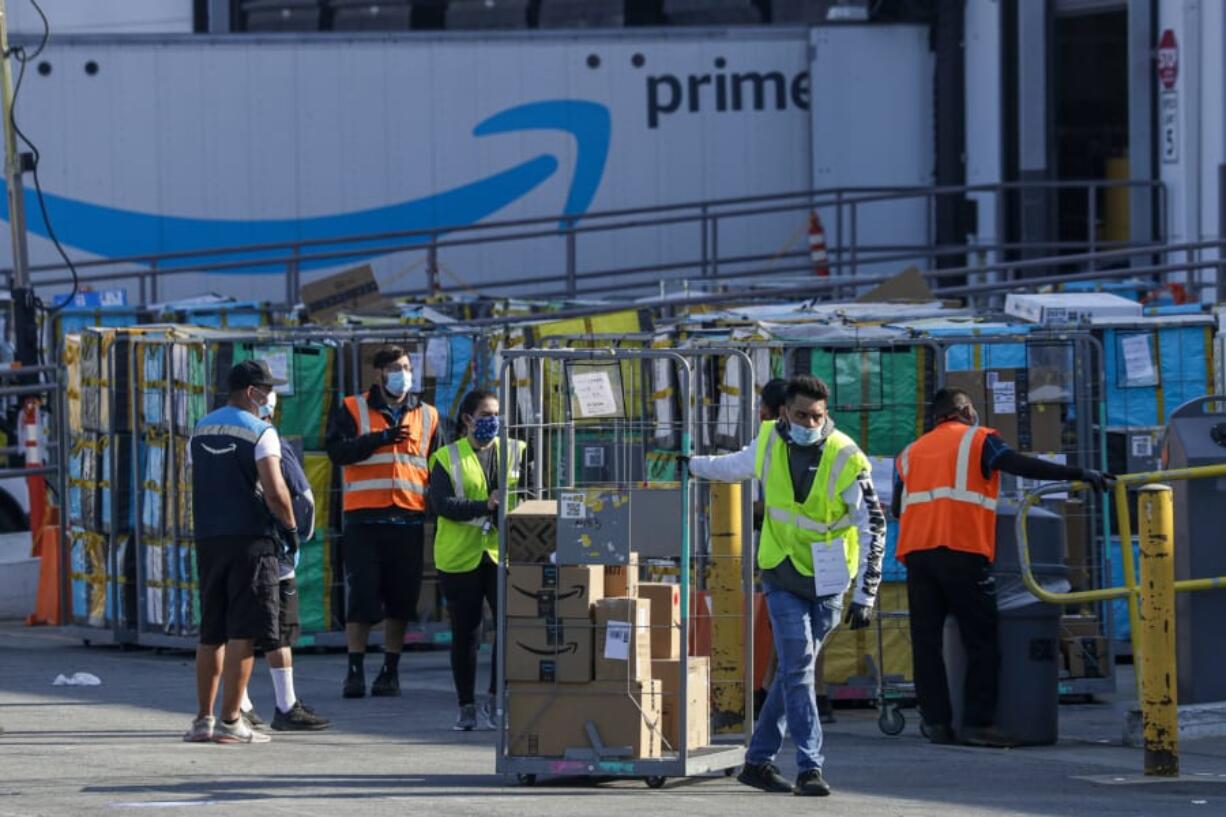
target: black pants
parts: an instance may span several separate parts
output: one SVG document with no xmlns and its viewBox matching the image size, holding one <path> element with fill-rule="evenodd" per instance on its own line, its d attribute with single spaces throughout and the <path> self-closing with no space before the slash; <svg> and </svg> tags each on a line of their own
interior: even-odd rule
<svg viewBox="0 0 1226 817">
<path fill-rule="evenodd" d="M 440 586 L 446 602 L 451 625 L 452 638 L 450 658 L 455 688 L 460 706 L 474 703 L 477 666 L 485 603 L 496 618 L 497 604 L 497 565 L 484 555 L 477 569 L 463 573 L 450 573 L 439 571 Z M 496 645 L 491 662 L 489 693 L 494 694 L 496 687 Z"/>
<path fill-rule="evenodd" d="M 423 573 L 423 526 L 418 524 L 360 523 L 345 525 L 343 541 L 343 559 L 348 592 L 346 610 L 346 622 L 374 624 L 387 618 L 405 621 L 416 621 Z"/>
<path fill-rule="evenodd" d="M 965 726 L 985 726 L 995 723 L 999 662 L 997 627 L 996 589 L 990 562 L 985 556 L 940 548 L 909 553 L 906 558 L 908 596 L 917 698 L 925 723 L 951 725 L 952 714 L 943 653 L 943 631 L 947 614 L 953 614 L 959 627 L 967 657 L 967 670 L 964 689 L 963 722 Z"/>
</svg>

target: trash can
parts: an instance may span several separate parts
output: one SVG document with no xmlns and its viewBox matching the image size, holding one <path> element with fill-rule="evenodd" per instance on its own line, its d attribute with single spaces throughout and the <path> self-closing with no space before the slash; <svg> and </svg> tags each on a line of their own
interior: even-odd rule
<svg viewBox="0 0 1226 817">
<path fill-rule="evenodd" d="M 1022 582 L 1016 543 L 1017 505 L 1002 499 L 997 509 L 997 546 L 994 573 L 997 585 L 998 627 L 1000 663 L 996 725 L 1013 746 L 1054 744 L 1058 739 L 1060 606 L 1044 603 L 1029 592 Z M 1027 513 L 1032 572 L 1043 588 L 1055 592 L 1067 592 L 1070 588 L 1064 557 L 1064 521 L 1060 515 L 1035 506 Z M 961 729 L 966 658 L 957 624 L 952 616 L 945 621 L 944 656 L 956 732 Z"/>
<path fill-rule="evenodd" d="M 1226 701 L 1226 652 L 1222 650 L 1221 622 L 1226 619 L 1226 591 L 1212 590 L 1176 594 L 1176 633 L 1178 680 L 1178 700 L 1181 705 Z M 1219 532 L 1226 528 L 1226 478 L 1172 481 L 1174 509 L 1174 555 L 1176 580 L 1226 576 L 1226 548 L 1222 547 Z M 1164 448 L 1166 467 L 1173 469 L 1226 463 L 1226 396 L 1207 396 L 1190 401 L 1178 407 L 1170 417 Z"/>
</svg>

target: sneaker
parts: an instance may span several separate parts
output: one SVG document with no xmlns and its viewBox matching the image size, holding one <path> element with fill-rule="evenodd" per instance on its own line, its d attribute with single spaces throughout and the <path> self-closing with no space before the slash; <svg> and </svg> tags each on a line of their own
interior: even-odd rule
<svg viewBox="0 0 1226 817">
<path fill-rule="evenodd" d="M 780 773 L 779 769 L 772 764 L 759 764 L 745 763 L 736 779 L 743 784 L 768 792 L 777 793 L 789 793 L 793 791 L 793 787 Z"/>
<path fill-rule="evenodd" d="M 947 724 L 926 724 L 924 728 L 929 742 L 938 745 L 951 745 L 957 743 L 955 734 L 951 726 Z"/>
<path fill-rule="evenodd" d="M 820 769 L 810 769 L 800 773 L 797 778 L 793 793 L 798 796 L 817 796 L 822 797 L 830 795 L 831 789 L 824 779 Z"/>
<path fill-rule="evenodd" d="M 272 729 L 279 731 L 319 731 L 329 728 L 331 724 L 329 720 L 318 715 L 306 707 L 300 702 L 296 702 L 288 712 L 282 712 L 279 708 L 275 708 Z"/>
<path fill-rule="evenodd" d="M 191 727 L 183 736 L 184 742 L 210 742 L 213 740 L 215 724 L 215 718 L 211 715 L 193 719 Z"/>
<path fill-rule="evenodd" d="M 993 725 L 987 726 L 965 726 L 962 731 L 961 741 L 964 745 L 995 748 L 1007 748 L 1013 746 L 1016 742 Z"/>
<path fill-rule="evenodd" d="M 824 725 L 835 724 L 836 720 L 831 702 L 828 696 L 824 695 L 820 695 L 816 697 L 816 704 L 820 723 Z"/>
<path fill-rule="evenodd" d="M 392 697 L 401 695 L 398 672 L 394 670 L 390 670 L 385 666 L 381 670 L 371 687 L 371 695 L 381 697 Z"/>
<path fill-rule="evenodd" d="M 344 682 L 342 694 L 343 698 L 350 699 L 363 698 L 366 694 L 365 681 L 362 675 L 349 674 L 346 678 Z"/>
<path fill-rule="evenodd" d="M 478 721 L 478 728 L 484 731 L 497 731 L 500 719 L 494 704 L 493 697 L 488 697 L 482 704 L 477 713 Z"/>
<path fill-rule="evenodd" d="M 258 715 L 253 708 L 252 710 L 242 711 L 241 714 L 242 718 L 254 729 L 267 729 L 267 722 Z"/>
<path fill-rule="evenodd" d="M 453 730 L 456 731 L 471 731 L 477 727 L 477 716 L 475 704 L 468 704 L 460 707 Z"/>
<path fill-rule="evenodd" d="M 218 721 L 214 726 L 212 738 L 214 742 L 224 744 L 249 743 L 267 743 L 271 741 L 271 736 L 254 730 L 240 717 L 234 724 L 228 724 L 224 721 Z"/>
</svg>

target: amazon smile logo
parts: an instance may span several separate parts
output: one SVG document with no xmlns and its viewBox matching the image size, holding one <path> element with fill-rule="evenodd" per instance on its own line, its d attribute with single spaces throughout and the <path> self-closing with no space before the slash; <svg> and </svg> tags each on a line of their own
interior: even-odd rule
<svg viewBox="0 0 1226 817">
<path fill-rule="evenodd" d="M 357 235 L 420 230 L 425 231 L 475 224 L 528 195 L 558 172 L 561 164 L 555 155 L 544 153 L 489 176 L 430 196 L 381 207 L 308 218 L 243 220 L 183 217 L 121 209 L 47 193 L 45 199 L 52 223 L 63 243 L 100 257 L 115 257 L 194 252 L 218 247 L 337 239 Z M 559 227 L 584 215 L 594 199 L 605 171 L 611 136 L 611 117 L 605 105 L 585 100 L 564 99 L 539 101 L 509 108 L 481 121 L 471 133 L 478 138 L 533 131 L 561 131 L 575 138 L 576 158 Z M 304 269 L 331 267 L 380 256 L 395 246 L 428 243 L 426 236 L 353 244 L 341 242 L 325 248 L 330 252 L 354 249 L 354 256 L 302 263 Z M 33 190 L 25 190 L 28 230 L 44 237 L 49 236 Z M 219 253 L 207 259 L 214 262 L 256 261 L 285 254 L 279 251 Z M 161 268 L 197 265 L 204 259 L 161 262 Z M 280 266 L 258 264 L 238 273 L 279 271 Z M 7 197 L 0 197 L 0 218 L 8 219 Z"/>
</svg>

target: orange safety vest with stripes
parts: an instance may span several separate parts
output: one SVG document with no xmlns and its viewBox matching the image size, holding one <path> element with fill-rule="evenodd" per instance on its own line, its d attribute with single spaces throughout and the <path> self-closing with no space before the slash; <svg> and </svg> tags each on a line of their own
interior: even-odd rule
<svg viewBox="0 0 1226 817">
<path fill-rule="evenodd" d="M 999 471 L 988 478 L 983 477 L 981 465 L 984 444 L 992 429 L 952 421 L 942 423 L 907 447 L 895 461 L 903 486 L 897 557 L 903 563 L 910 552 L 946 547 L 951 550 L 980 554 L 994 561 L 996 541 L 996 509 L 1000 483 Z"/>
<path fill-rule="evenodd" d="M 426 403 L 420 403 L 415 407 L 404 412 L 399 424 L 409 429 L 409 436 L 401 442 L 380 447 L 367 459 L 343 468 L 344 493 L 343 510 L 348 511 L 396 507 L 421 512 L 426 511 L 429 479 L 428 459 L 431 453 L 428 449 L 438 423 L 437 411 Z M 370 408 L 366 394 L 345 397 L 344 405 L 353 419 L 360 435 L 384 431 L 391 427 L 384 413 Z"/>
</svg>

